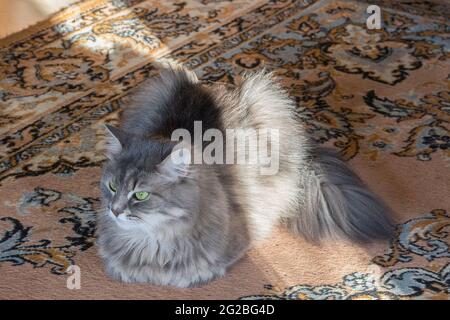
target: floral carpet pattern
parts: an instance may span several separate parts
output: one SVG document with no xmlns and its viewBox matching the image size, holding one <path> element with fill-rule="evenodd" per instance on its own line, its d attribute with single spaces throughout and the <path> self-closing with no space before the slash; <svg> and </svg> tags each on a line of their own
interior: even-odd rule
<svg viewBox="0 0 450 320">
<path fill-rule="evenodd" d="M 288 0 L 257 1 L 205 0 L 172 1 L 138 0 L 89 0 L 79 2 L 45 21 L 0 41 L 0 299 L 25 298 L 106 298 L 163 299 L 167 298 L 246 299 L 449 299 L 450 292 L 450 54 L 449 5 L 444 1 L 370 1 L 382 7 L 382 29 L 368 31 L 366 24 L 368 4 L 362 1 Z M 127 94 L 144 80 L 157 74 L 156 62 L 171 58 L 194 70 L 205 84 L 219 82 L 233 84 L 242 72 L 266 68 L 275 72 L 296 102 L 298 114 L 317 143 L 334 147 L 393 210 L 398 224 L 395 235 L 389 242 L 361 246 L 347 242 L 310 244 L 277 228 L 272 240 L 254 249 L 224 277 L 203 287 L 185 290 L 141 284 L 121 284 L 106 277 L 95 246 L 96 216 L 99 207 L 99 177 L 103 160 L 104 124 L 117 122 L 121 109 L 126 108 Z M 66 285 L 67 267 L 78 265 L 81 271 L 81 289 L 69 290 Z"/>
</svg>

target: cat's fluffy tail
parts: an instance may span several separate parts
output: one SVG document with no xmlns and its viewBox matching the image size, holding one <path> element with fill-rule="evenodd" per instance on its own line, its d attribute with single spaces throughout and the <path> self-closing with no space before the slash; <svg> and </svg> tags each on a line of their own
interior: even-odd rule
<svg viewBox="0 0 450 320">
<path fill-rule="evenodd" d="M 326 238 L 347 238 L 355 241 L 364 242 L 379 239 L 388 238 L 393 231 L 393 225 L 389 216 L 389 209 L 377 196 L 373 194 L 336 154 L 329 150 L 322 148 L 317 148 L 312 153 L 311 161 L 304 177 L 304 197 L 301 201 L 300 210 L 297 215 L 286 220 L 287 226 L 307 239 L 312 241 L 316 241 Z"/>
</svg>

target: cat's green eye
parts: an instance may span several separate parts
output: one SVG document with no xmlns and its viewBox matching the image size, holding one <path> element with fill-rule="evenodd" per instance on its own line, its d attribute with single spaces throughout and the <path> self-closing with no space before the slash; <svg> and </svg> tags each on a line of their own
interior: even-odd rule
<svg viewBox="0 0 450 320">
<path fill-rule="evenodd" d="M 110 181 L 108 185 L 111 191 L 115 193 L 117 190 L 117 189 L 116 185 L 112 182 Z"/>
<path fill-rule="evenodd" d="M 144 191 L 142 191 L 134 193 L 134 197 L 139 201 L 143 201 L 148 199 L 149 197 L 149 193 Z"/>
</svg>

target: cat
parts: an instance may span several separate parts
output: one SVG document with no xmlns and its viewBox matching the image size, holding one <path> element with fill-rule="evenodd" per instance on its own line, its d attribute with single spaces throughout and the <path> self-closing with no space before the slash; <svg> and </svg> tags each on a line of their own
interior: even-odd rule
<svg viewBox="0 0 450 320">
<path fill-rule="evenodd" d="M 104 167 L 100 185 L 103 210 L 98 217 L 98 239 L 99 249 L 109 275 L 124 282 L 148 282 L 153 284 L 186 287 L 199 286 L 221 276 L 253 246 L 269 236 L 274 226 L 279 224 L 310 241 L 319 242 L 323 239 L 346 238 L 360 243 L 389 237 L 393 229 L 390 211 L 363 183 L 334 152 L 316 145 L 306 132 L 305 127 L 295 110 L 295 105 L 273 74 L 263 71 L 248 75 L 232 89 L 223 85 L 205 86 L 199 81 L 194 73 L 181 66 L 161 70 L 160 76 L 146 81 L 137 90 L 124 110 L 119 128 L 108 126 L 107 161 Z M 190 159 L 192 149 L 177 147 L 182 144 L 171 140 L 173 131 L 182 128 L 193 134 L 195 121 L 202 121 L 202 133 L 209 129 L 215 129 L 223 133 L 227 128 L 248 129 L 276 129 L 278 133 L 278 169 L 275 174 L 265 175 L 260 172 L 262 164 L 195 164 Z M 231 152 L 231 142 L 225 142 L 225 152 Z"/>
</svg>

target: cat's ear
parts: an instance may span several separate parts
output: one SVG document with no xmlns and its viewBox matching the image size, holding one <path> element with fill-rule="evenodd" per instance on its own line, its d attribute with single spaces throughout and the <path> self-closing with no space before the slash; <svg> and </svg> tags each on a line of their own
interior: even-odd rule
<svg viewBox="0 0 450 320">
<path fill-rule="evenodd" d="M 113 126 L 106 124 L 105 123 L 105 127 L 108 134 L 108 138 L 106 144 L 106 156 L 111 159 L 115 156 L 119 154 L 122 150 L 125 144 L 125 139 L 126 133 L 121 130 Z"/>
<path fill-rule="evenodd" d="M 188 177 L 192 173 L 193 169 L 191 163 L 191 148 L 189 144 L 183 143 L 179 143 L 174 146 L 169 154 L 165 158 L 158 166 L 159 171 L 168 178 L 176 180 L 176 179 L 181 178 Z"/>
</svg>

